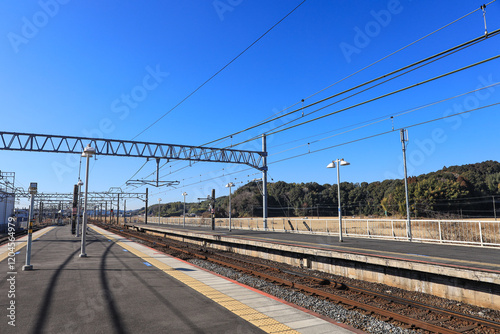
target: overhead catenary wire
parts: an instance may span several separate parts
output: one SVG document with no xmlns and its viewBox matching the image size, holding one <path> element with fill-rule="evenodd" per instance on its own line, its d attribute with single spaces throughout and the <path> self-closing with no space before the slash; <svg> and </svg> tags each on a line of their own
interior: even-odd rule
<svg viewBox="0 0 500 334">
<path fill-rule="evenodd" d="M 333 112 L 287 127 L 283 129 L 266 132 L 267 136 L 272 135 L 303 125 L 331 116 L 335 114 L 361 106 L 404 91 L 439 79 L 459 72 L 499 58 L 500 55 L 498 55 L 484 60 L 446 73 L 397 90 L 379 96 Z M 447 52 L 454 52 L 462 47 L 478 42 L 482 38 L 477 38 L 437 54 L 439 55 L 443 55 Z M 258 135 L 235 145 L 232 147 L 258 139 L 262 136 Z M 381 76 L 367 82 L 373 82 L 379 79 L 400 71 L 400 70 L 394 71 L 386 75 Z M 315 112 L 334 105 L 337 101 L 322 107 L 314 111 Z M 407 69 L 418 63 L 422 63 L 423 60 L 404 67 L 403 68 Z M 500 33 L 500 29 L 499 29 L 492 33 L 496 34 Z M 426 58 L 427 59 L 433 59 L 436 55 Z M 179 169 L 180 170 L 187 168 L 189 166 L 186 166 Z M 355 88 L 352 88 L 345 91 L 344 92 L 353 90 Z M 343 93 L 343 92 L 333 95 L 337 96 Z M 356 86 L 359 87 L 366 84 L 366 83 Z M 325 100 L 330 99 L 331 97 L 324 99 Z M 150 174 L 151 176 L 154 172 Z"/>
<path fill-rule="evenodd" d="M 321 138 L 280 152 L 271 154 L 271 155 L 275 155 L 301 147 L 328 139 L 343 134 L 350 132 L 391 119 L 396 117 L 400 117 L 419 110 L 445 102 L 473 93 L 488 89 L 500 85 L 500 81 L 492 84 L 485 86 L 463 93 L 447 98 L 436 101 L 394 114 L 394 113 L 389 114 L 366 121 L 360 122 L 337 129 L 321 133 L 321 134 L 310 136 L 303 138 L 294 140 L 284 143 L 273 146 L 272 147 L 277 147 L 287 145 L 291 143 L 315 137 L 328 133 L 335 132 L 344 129 L 350 129 L 337 134 Z M 351 129 L 350 128 L 354 126 L 358 126 L 355 128 Z"/>
<path fill-rule="evenodd" d="M 281 162 L 292 159 L 326 150 L 358 142 L 373 138 L 395 132 L 405 129 L 415 127 L 433 122 L 452 117 L 491 107 L 495 106 L 500 105 L 500 102 L 489 104 L 490 105 L 480 107 L 449 115 L 421 122 L 391 130 L 379 133 L 361 138 L 345 142 L 338 144 L 315 150 L 300 154 L 290 157 L 270 162 L 267 164 L 269 165 Z"/>
<path fill-rule="evenodd" d="M 315 150 L 293 156 L 270 162 L 267 164 L 269 165 L 293 159 L 307 155 L 323 151 L 342 146 L 366 140 L 370 139 L 387 134 L 396 132 L 400 130 L 419 126 L 452 117 L 488 108 L 495 106 L 500 105 L 500 102 L 489 104 L 489 105 L 480 107 L 449 115 L 436 118 L 430 120 L 417 123 L 399 128 L 383 132 L 349 141 L 338 144 Z M 191 183 L 183 186 L 184 187 L 190 186 L 227 176 L 232 175 L 250 170 L 253 168 L 246 168 L 246 169 L 239 171 L 228 173 L 222 176 L 216 176 L 211 178 L 196 182 Z M 256 175 L 260 173 L 255 173 L 250 175 Z M 171 191 L 172 190 L 167 190 L 163 192 Z"/>
<path fill-rule="evenodd" d="M 388 58 L 396 54 L 434 34 L 459 21 L 481 9 L 482 8 L 478 8 L 449 23 L 420 38 L 393 52 L 364 67 L 345 77 L 326 87 L 302 100 L 295 103 L 292 106 L 288 107 L 277 113 L 275 115 L 287 110 L 295 106 L 332 87 L 363 71 Z M 242 133 L 276 120 L 280 118 L 285 117 L 291 114 L 304 109 L 303 104 L 302 107 L 294 110 L 288 113 L 275 118 L 269 117 L 263 121 L 244 129 L 222 137 L 204 144 L 202 145 L 208 145 L 219 141 Z M 489 5 L 497 0 L 493 0 L 485 5 Z M 484 38 L 484 36 L 481 36 L 477 38 Z M 319 101 L 315 103 L 319 103 L 323 101 Z M 356 90 L 356 87 L 352 88 Z M 369 84 L 370 82 L 364 83 Z M 309 104 L 306 108 L 310 106 Z"/>
<path fill-rule="evenodd" d="M 497 55 L 486 59 L 466 66 L 460 68 L 437 76 L 397 90 L 379 96 L 356 104 L 345 108 L 340 109 L 335 111 L 315 118 L 283 129 L 269 132 L 266 133 L 267 136 L 272 135 L 303 125 L 331 116 L 335 114 L 361 106 L 384 98 L 407 90 L 442 78 L 465 70 L 485 63 L 500 58 L 500 55 Z M 329 105 L 321 107 L 322 109 L 327 108 Z M 256 140 L 254 138 L 246 141 Z"/>
<path fill-rule="evenodd" d="M 317 104 L 339 95 L 343 92 L 341 92 L 325 99 L 315 102 L 307 106 L 303 106 L 296 110 L 281 116 L 272 118 L 265 123 L 261 122 L 251 128 L 262 125 L 278 119 L 285 116 L 297 111 Z M 303 125 L 316 120 L 332 115 L 334 113 L 331 113 L 314 119 L 277 131 L 266 132 L 267 135 L 271 135 L 277 133 L 299 126 Z M 477 42 L 485 38 L 485 36 L 482 36 L 475 39 L 455 47 L 442 52 L 436 55 L 430 57 L 426 59 L 428 59 L 450 51 L 465 45 L 465 44 Z M 395 52 L 397 52 L 438 31 L 461 19 L 466 16 L 471 14 L 478 10 L 476 10 L 460 18 L 437 30 L 432 33 L 427 35 L 399 50 Z M 439 76 L 417 84 L 407 87 L 401 90 L 396 91 L 388 94 L 394 94 L 400 91 L 414 87 L 417 85 L 423 84 L 441 77 L 443 77 Z M 387 76 L 392 74 L 390 73 L 380 77 L 372 80 L 366 83 L 357 86 L 350 89 L 353 90 L 376 80 Z M 222 137 L 215 141 L 219 141 L 233 136 L 233 135 L 241 133 L 250 129 L 249 127 L 236 133 L 228 136 Z M 230 145 L 233 147 L 244 143 L 252 140 L 259 139 L 260 135 L 251 139 L 235 144 Z M 358 104 L 342 110 L 334 112 L 336 113 L 362 105 Z M 487 35 L 490 37 L 497 34 L 499 30 L 497 30 Z M 461 69 L 457 70 L 458 71 L 480 64 L 480 62 Z M 315 111 L 315 112 L 325 108 L 332 105 L 331 104 L 327 106 L 319 109 Z M 455 73 L 455 71 L 453 71 L 442 76 L 448 75 Z M 373 101 L 374 100 L 369 100 L 362 103 L 363 104 Z M 407 68 L 416 64 L 415 63 L 403 68 Z M 379 60 L 380 61 L 388 57 L 387 56 Z M 418 62 L 416 62 L 420 63 L 426 60 L 425 59 Z M 375 99 L 378 99 L 386 96 L 382 96 Z M 188 167 L 187 166 L 180 169 L 181 170 Z M 168 162 L 162 166 L 163 168 Z M 495 2 L 495 0 L 489 3 Z M 494 60 L 497 57 L 493 57 Z M 330 87 L 335 84 L 328 86 Z M 314 93 L 311 97 L 315 95 Z M 213 141 L 209 143 L 216 142 Z M 400 69 L 396 71 L 400 71 Z"/>
</svg>

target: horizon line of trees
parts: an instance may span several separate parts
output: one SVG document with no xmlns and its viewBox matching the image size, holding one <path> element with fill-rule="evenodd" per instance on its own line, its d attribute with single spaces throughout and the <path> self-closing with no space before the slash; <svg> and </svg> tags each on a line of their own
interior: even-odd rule
<svg viewBox="0 0 500 334">
<path fill-rule="evenodd" d="M 500 196 L 500 163 L 495 161 L 487 161 L 480 163 L 458 166 L 445 167 L 438 171 L 408 178 L 411 217 L 428 218 L 492 217 L 497 213 L 493 210 L 497 207 L 495 196 Z M 315 182 L 301 183 L 289 183 L 279 181 L 268 184 L 268 217 L 284 216 L 288 217 L 311 216 L 337 216 L 338 204 L 337 185 L 325 184 L 321 185 Z M 381 216 L 406 217 L 404 179 L 393 179 L 383 181 L 355 183 L 341 182 L 341 193 L 342 215 L 347 216 Z M 261 184 L 253 181 L 237 189 L 231 197 L 232 217 L 262 217 L 262 199 Z M 157 216 L 160 209 L 160 216 L 182 216 L 184 203 L 179 201 L 163 204 L 156 204 L 148 208 L 148 214 Z M 209 200 L 198 203 L 186 203 L 186 215 L 209 216 Z M 223 196 L 216 199 L 216 217 L 228 217 L 228 196 Z M 144 215 L 144 207 L 137 212 Z"/>
</svg>

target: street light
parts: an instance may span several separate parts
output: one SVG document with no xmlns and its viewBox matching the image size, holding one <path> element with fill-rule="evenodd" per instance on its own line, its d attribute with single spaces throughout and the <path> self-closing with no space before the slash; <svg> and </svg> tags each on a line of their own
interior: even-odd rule
<svg viewBox="0 0 500 334">
<path fill-rule="evenodd" d="M 86 157 L 86 173 L 85 190 L 83 214 L 82 236 L 81 243 L 81 250 L 80 257 L 87 257 L 86 250 L 85 251 L 86 241 L 87 218 L 88 191 L 89 167 L 89 163 L 90 159 L 95 153 L 95 149 L 89 145 L 85 148 L 83 154 L 82 152 L 82 157 Z"/>
<path fill-rule="evenodd" d="M 158 198 L 159 205 L 158 212 L 158 225 L 160 225 L 160 208 L 161 198 Z"/>
<path fill-rule="evenodd" d="M 83 183 L 80 179 L 77 184 L 78 186 L 77 208 L 77 212 L 76 223 L 77 224 L 76 237 L 80 237 L 80 210 L 81 202 L 80 204 L 81 192 L 81 187 L 83 184 Z"/>
<path fill-rule="evenodd" d="M 184 202 L 183 217 L 183 226 L 185 229 L 185 225 L 186 221 L 185 219 L 186 209 L 186 196 L 189 195 L 185 192 L 182 193 L 182 194 L 184 198 Z"/>
<path fill-rule="evenodd" d="M 230 182 L 224 186 L 229 188 L 229 231 L 233 230 L 232 229 L 231 212 L 231 187 L 232 187 L 235 185 L 231 182 Z"/>
<path fill-rule="evenodd" d="M 342 159 L 338 159 L 334 161 L 327 165 L 327 168 L 335 168 L 337 162 L 337 175 L 338 183 L 337 181 L 338 187 L 338 204 L 339 224 L 339 242 L 343 242 L 342 235 L 342 218 L 341 207 L 340 186 L 340 166 L 346 166 L 351 164 L 347 162 Z"/>
</svg>

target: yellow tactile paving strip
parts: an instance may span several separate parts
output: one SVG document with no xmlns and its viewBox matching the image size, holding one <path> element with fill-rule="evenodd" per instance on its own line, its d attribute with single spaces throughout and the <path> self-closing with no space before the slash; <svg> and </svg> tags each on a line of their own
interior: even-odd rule
<svg viewBox="0 0 500 334">
<path fill-rule="evenodd" d="M 55 227 L 51 226 L 47 227 L 40 231 L 33 233 L 33 240 L 35 240 L 39 238 L 50 231 Z M 15 252 L 19 251 L 21 249 L 26 246 L 26 240 L 16 241 Z M 5 251 L 0 254 L 0 261 L 2 261 L 8 257 L 9 251 L 7 247 L 5 247 Z M 28 236 L 24 237 L 22 238 L 28 238 L 26 237 Z"/>
<path fill-rule="evenodd" d="M 299 332 L 260 312 L 233 298 L 228 296 L 204 283 L 197 280 L 146 254 L 132 247 L 126 243 L 120 241 L 109 234 L 105 234 L 93 227 L 90 227 L 95 231 L 113 240 L 120 246 L 171 276 L 210 299 L 267 333 L 286 334 L 299 334 Z"/>
</svg>

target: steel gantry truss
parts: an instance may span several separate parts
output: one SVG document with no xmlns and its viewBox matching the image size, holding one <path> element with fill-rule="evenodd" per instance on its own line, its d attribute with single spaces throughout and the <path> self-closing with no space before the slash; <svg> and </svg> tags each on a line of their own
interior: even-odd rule
<svg viewBox="0 0 500 334">
<path fill-rule="evenodd" d="M 242 164 L 247 165 L 262 172 L 263 192 L 263 225 L 267 230 L 267 155 L 266 136 L 262 134 L 262 151 L 253 151 L 197 146 L 181 145 L 123 140 L 54 135 L 35 134 L 0 131 L 0 150 L 23 151 L 55 153 L 68 153 L 81 154 L 88 144 L 95 149 L 95 155 L 148 158 L 157 159 L 157 164 L 160 159 Z M 145 198 L 147 209 L 147 188 Z M 156 186 L 160 186 L 157 178 Z"/>
<path fill-rule="evenodd" d="M 260 170 L 266 167 L 264 163 L 265 152 L 229 149 L 199 146 L 193 146 L 122 140 L 53 135 L 35 134 L 0 131 L 0 150 L 43 152 L 60 153 L 72 153 L 81 154 L 88 143 L 97 150 L 95 154 L 100 155 L 131 157 L 156 158 L 174 160 L 179 160 L 244 164 Z"/>
<path fill-rule="evenodd" d="M 101 202 L 104 201 L 112 201 L 118 198 L 125 199 L 138 199 L 145 202 L 146 194 L 144 193 L 140 193 L 120 192 L 116 193 L 108 192 L 88 192 L 89 201 Z M 73 193 L 38 193 L 34 195 L 35 200 L 42 201 L 73 201 Z M 22 192 L 17 192 L 16 195 L 18 197 L 25 198 L 29 198 L 30 194 L 24 191 Z"/>
</svg>

